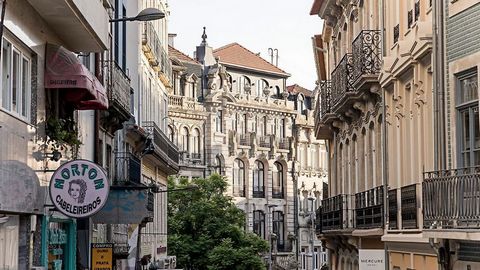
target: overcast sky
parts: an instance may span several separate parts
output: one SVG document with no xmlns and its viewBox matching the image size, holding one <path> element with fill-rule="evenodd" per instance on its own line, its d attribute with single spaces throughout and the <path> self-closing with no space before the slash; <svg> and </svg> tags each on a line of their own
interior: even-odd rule
<svg viewBox="0 0 480 270">
<path fill-rule="evenodd" d="M 226 0 L 169 0 L 170 13 L 169 26 L 169 32 L 177 34 L 175 41 L 175 47 L 192 57 L 196 46 L 200 44 L 203 26 L 207 27 L 207 41 L 214 49 L 236 41 L 254 53 L 260 52 L 262 57 L 269 61 L 268 48 L 277 48 L 279 52 L 278 67 L 293 75 L 287 81 L 288 86 L 296 83 L 308 89 L 313 90 L 315 86 L 316 76 L 311 38 L 315 34 L 320 34 L 322 29 L 322 22 L 318 16 L 309 16 L 313 0 L 244 0 L 240 1 Z"/>
</svg>

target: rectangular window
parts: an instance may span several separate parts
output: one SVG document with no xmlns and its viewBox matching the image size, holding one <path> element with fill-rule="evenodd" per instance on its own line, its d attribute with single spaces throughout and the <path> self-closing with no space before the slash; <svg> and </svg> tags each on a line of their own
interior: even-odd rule
<svg viewBox="0 0 480 270">
<path fill-rule="evenodd" d="M 223 132 L 222 123 L 222 112 L 221 110 L 217 110 L 216 117 L 216 131 L 219 132 Z"/>
<path fill-rule="evenodd" d="M 457 76 L 457 87 L 456 91 L 457 95 L 457 112 L 458 116 L 457 127 L 457 131 L 459 134 L 459 163 L 466 167 L 476 166 L 480 165 L 480 135 L 478 97 L 478 86 L 477 71 L 473 70 Z"/>
<path fill-rule="evenodd" d="M 2 77 L 1 75 L 2 83 L 2 96 L 1 94 L 2 102 L 2 108 L 24 120 L 28 120 L 30 101 L 31 71 L 30 58 L 23 52 L 6 39 L 3 39 L 2 52 Z"/>
</svg>

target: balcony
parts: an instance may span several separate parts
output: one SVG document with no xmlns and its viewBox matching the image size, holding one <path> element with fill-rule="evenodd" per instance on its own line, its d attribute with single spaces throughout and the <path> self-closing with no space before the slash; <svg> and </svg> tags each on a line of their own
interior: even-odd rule
<svg viewBox="0 0 480 270">
<path fill-rule="evenodd" d="M 352 54 L 348 53 L 341 59 L 339 63 L 333 71 L 331 75 L 331 85 L 332 83 L 331 90 L 331 109 L 338 106 L 340 102 L 344 100 L 347 95 L 354 92 L 354 89 L 352 83 L 353 63 L 353 59 Z"/>
<path fill-rule="evenodd" d="M 263 186 L 253 186 L 253 198 L 264 198 L 265 196 L 265 187 Z"/>
<path fill-rule="evenodd" d="M 352 79 L 353 85 L 357 91 L 363 89 L 365 84 L 378 83 L 378 76 L 380 72 L 382 63 L 382 55 L 381 46 L 382 42 L 380 30 L 362 30 L 360 33 L 352 43 L 353 51 L 353 66 Z"/>
<path fill-rule="evenodd" d="M 423 199 L 424 229 L 454 230 L 462 229 L 467 230 L 471 229 L 478 230 L 480 227 L 480 167 L 470 167 L 459 169 L 443 170 L 424 173 L 423 190 Z"/>
<path fill-rule="evenodd" d="M 349 219 L 351 208 L 349 207 L 350 201 L 350 195 L 342 194 L 322 200 L 321 215 L 321 229 L 320 233 L 327 233 L 330 231 L 334 231 L 343 230 L 349 228 Z"/>
<path fill-rule="evenodd" d="M 186 151 L 180 151 L 179 154 L 180 159 L 179 160 L 179 164 L 183 166 L 194 166 L 201 165 L 202 162 L 200 153 L 189 153 Z"/>
<path fill-rule="evenodd" d="M 412 185 L 406 186 L 401 188 L 401 209 L 402 225 L 402 229 L 418 229 L 417 216 L 417 183 Z"/>
<path fill-rule="evenodd" d="M 271 148 L 272 145 L 271 140 L 271 136 L 261 136 L 261 138 L 260 136 L 258 140 L 259 142 L 259 147 L 266 148 Z"/>
<path fill-rule="evenodd" d="M 131 153 L 125 152 L 116 152 L 115 155 L 115 168 L 113 183 L 115 185 L 137 184 L 141 184 L 141 164 L 140 159 L 135 156 Z"/>
<path fill-rule="evenodd" d="M 398 221 L 397 214 L 398 210 L 397 193 L 398 189 L 393 189 L 388 191 L 388 214 L 389 224 L 388 228 L 389 230 L 393 230 L 398 229 Z"/>
<path fill-rule="evenodd" d="M 122 128 L 123 128 L 123 122 L 127 121 L 131 118 L 130 107 L 130 93 L 131 95 L 130 79 L 123 71 L 118 65 L 115 61 L 108 61 L 107 64 L 109 68 L 108 79 L 108 87 L 107 91 L 109 102 L 109 113 L 104 124 L 106 126 L 111 126 L 111 133 Z"/>
<path fill-rule="evenodd" d="M 331 81 L 327 80 L 328 81 L 321 81 L 319 85 L 319 89 L 320 89 L 315 110 L 315 133 L 317 138 L 322 139 L 330 139 L 332 136 L 332 131 L 329 126 L 329 125 L 336 117 L 332 110 L 332 88 Z"/>
<path fill-rule="evenodd" d="M 383 225 L 383 212 L 384 186 L 379 186 L 372 189 L 362 192 L 355 194 L 355 228 L 360 229 L 366 229 L 381 228 Z"/>
<path fill-rule="evenodd" d="M 279 138 L 278 141 L 278 148 L 282 150 L 289 150 L 290 148 L 290 138 L 286 137 L 288 138 Z"/>
<path fill-rule="evenodd" d="M 247 134 L 240 134 L 239 137 L 239 145 L 244 146 L 251 146 L 251 138 L 250 133 L 245 133 Z"/>
<path fill-rule="evenodd" d="M 63 41 L 67 49 L 76 52 L 102 52 L 108 48 L 109 32 L 109 17 L 106 9 L 101 1 L 67 0 L 27 0 L 30 4 L 46 22 L 49 27 L 53 30 L 58 38 Z"/>
<path fill-rule="evenodd" d="M 168 102 L 169 108 L 174 109 L 195 110 L 200 111 L 198 110 L 203 110 L 204 107 L 196 102 L 191 98 L 183 96 L 175 95 L 171 95 L 169 96 L 169 100 Z"/>
<path fill-rule="evenodd" d="M 149 137 L 147 140 L 148 154 L 152 154 L 155 158 L 163 167 L 165 171 L 168 175 L 176 174 L 179 169 L 179 152 L 177 146 L 173 144 L 159 127 L 152 121 L 145 121 L 142 125 L 149 135 Z"/>
<path fill-rule="evenodd" d="M 142 48 L 148 60 L 150 65 L 158 72 L 159 77 L 166 86 L 171 86 L 172 79 L 172 69 L 168 54 L 162 44 L 152 23 L 150 22 L 145 22 L 143 25 Z"/>
</svg>

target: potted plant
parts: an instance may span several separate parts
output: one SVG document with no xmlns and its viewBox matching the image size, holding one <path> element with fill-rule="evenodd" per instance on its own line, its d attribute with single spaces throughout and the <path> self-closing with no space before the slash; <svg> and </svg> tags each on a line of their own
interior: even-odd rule
<svg viewBox="0 0 480 270">
<path fill-rule="evenodd" d="M 62 151 L 70 149 L 73 158 L 77 157 L 79 147 L 82 143 L 78 137 L 78 130 L 73 118 L 58 118 L 55 116 L 50 116 L 46 121 L 46 129 L 47 143 L 52 145 L 52 150 L 57 151 L 61 150 Z"/>
</svg>

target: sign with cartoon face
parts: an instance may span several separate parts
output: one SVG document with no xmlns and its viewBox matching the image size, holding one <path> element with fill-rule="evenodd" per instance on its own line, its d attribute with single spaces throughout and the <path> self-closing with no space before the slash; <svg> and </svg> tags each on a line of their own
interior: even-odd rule
<svg viewBox="0 0 480 270">
<path fill-rule="evenodd" d="M 50 183 L 50 197 L 53 203 L 58 210 L 67 216 L 75 218 L 83 218 L 91 216 L 100 210 L 106 202 L 109 192 L 109 181 L 104 170 L 98 165 L 90 161 L 84 160 L 75 160 L 66 163 L 59 167 L 52 176 Z"/>
</svg>

